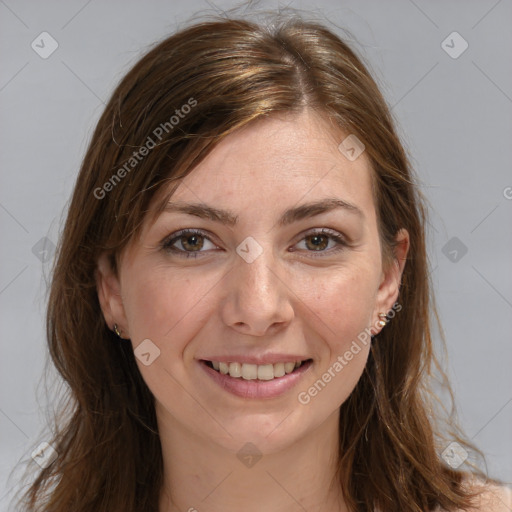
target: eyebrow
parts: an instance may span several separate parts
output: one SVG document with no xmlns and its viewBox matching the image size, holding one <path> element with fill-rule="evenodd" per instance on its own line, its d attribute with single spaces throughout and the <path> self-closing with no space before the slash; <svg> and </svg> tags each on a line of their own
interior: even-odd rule
<svg viewBox="0 0 512 512">
<path fill-rule="evenodd" d="M 326 213 L 335 210 L 340 209 L 363 218 L 365 217 L 363 211 L 355 205 L 338 198 L 326 198 L 321 200 L 307 203 L 299 206 L 288 209 L 282 215 L 278 221 L 278 226 L 283 227 L 304 219 Z M 231 227 L 235 226 L 238 221 L 238 217 L 230 211 L 216 208 L 204 204 L 198 203 L 167 202 L 164 211 L 171 212 L 182 213 L 218 222 Z"/>
</svg>

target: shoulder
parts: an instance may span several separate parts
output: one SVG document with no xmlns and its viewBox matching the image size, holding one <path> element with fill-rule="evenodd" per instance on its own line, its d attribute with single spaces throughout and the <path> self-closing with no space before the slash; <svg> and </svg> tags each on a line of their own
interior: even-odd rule
<svg viewBox="0 0 512 512">
<path fill-rule="evenodd" d="M 478 492 L 479 494 L 475 501 L 475 506 L 467 512 L 512 512 L 512 488 L 492 482 L 485 482 L 475 477 L 466 480 L 465 487 L 466 485 L 472 492 Z"/>
</svg>

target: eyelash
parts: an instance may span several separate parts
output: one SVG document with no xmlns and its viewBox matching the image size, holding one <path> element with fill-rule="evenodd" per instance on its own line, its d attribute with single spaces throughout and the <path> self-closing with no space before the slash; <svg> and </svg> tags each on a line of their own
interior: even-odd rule
<svg viewBox="0 0 512 512">
<path fill-rule="evenodd" d="M 215 243 L 203 231 L 195 229 L 184 229 L 170 235 L 161 243 L 161 248 L 166 251 L 176 254 L 180 257 L 189 258 L 203 257 L 198 255 L 206 251 L 196 251 L 192 252 L 186 251 L 172 247 L 175 242 L 186 235 L 198 235 L 213 243 Z M 325 235 L 337 242 L 338 246 L 327 251 L 306 251 L 313 253 L 311 256 L 316 257 L 325 257 L 322 255 L 326 253 L 330 255 L 337 253 L 343 250 L 349 245 L 343 237 L 343 236 L 334 231 L 323 227 L 321 230 L 316 230 L 306 233 L 302 239 L 299 242 L 311 236 Z"/>
</svg>

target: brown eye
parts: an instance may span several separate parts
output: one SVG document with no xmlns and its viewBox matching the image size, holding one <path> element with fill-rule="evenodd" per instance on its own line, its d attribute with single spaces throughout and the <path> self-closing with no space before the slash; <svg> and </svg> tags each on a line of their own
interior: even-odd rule
<svg viewBox="0 0 512 512">
<path fill-rule="evenodd" d="M 306 246 L 307 244 L 309 249 L 310 248 L 311 248 L 316 251 L 317 250 L 321 250 L 325 249 L 328 245 L 328 236 L 322 234 L 322 235 L 315 234 L 313 235 L 309 235 L 304 239 L 307 241 L 312 241 L 310 246 L 306 241 Z"/>
<path fill-rule="evenodd" d="M 173 234 L 163 242 L 162 247 L 165 250 L 184 257 L 196 257 L 201 253 L 206 251 L 201 251 L 206 240 L 213 244 L 209 238 L 201 231 L 188 229 L 190 230 L 183 230 Z M 175 246 L 177 243 L 178 247 Z"/>
<path fill-rule="evenodd" d="M 185 250 L 192 249 L 193 251 L 200 250 L 205 242 L 202 242 L 201 235 L 192 234 L 190 235 L 182 235 L 179 239 L 182 245 Z"/>
<path fill-rule="evenodd" d="M 312 253 L 319 253 L 317 254 L 312 254 L 313 257 L 319 257 L 331 255 L 340 251 L 349 245 L 345 239 L 340 233 L 324 228 L 324 229 L 311 232 L 311 233 L 306 234 L 302 240 L 305 241 L 306 251 Z M 326 250 L 331 240 L 335 242 L 334 247 L 331 249 Z"/>
</svg>

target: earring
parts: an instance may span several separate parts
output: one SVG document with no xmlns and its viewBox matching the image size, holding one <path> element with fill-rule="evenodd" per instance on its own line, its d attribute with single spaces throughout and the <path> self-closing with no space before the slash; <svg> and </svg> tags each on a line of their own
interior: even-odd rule
<svg viewBox="0 0 512 512">
<path fill-rule="evenodd" d="M 387 315 L 384 313 L 379 313 L 378 316 L 380 319 L 377 324 L 378 324 L 379 327 L 384 327 L 387 323 Z"/>
<path fill-rule="evenodd" d="M 116 335 L 120 338 L 121 338 L 121 331 L 119 329 L 117 324 L 114 324 L 114 325 L 113 329 Z"/>
</svg>

